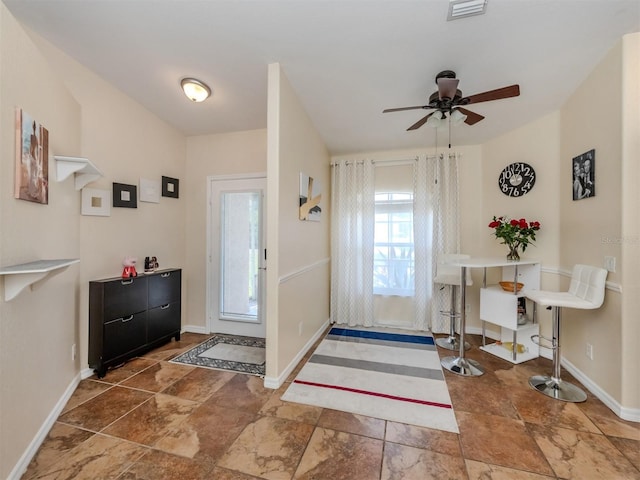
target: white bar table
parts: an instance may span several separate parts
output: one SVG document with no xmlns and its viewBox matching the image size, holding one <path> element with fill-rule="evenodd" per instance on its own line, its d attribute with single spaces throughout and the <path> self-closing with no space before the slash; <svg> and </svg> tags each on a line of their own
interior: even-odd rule
<svg viewBox="0 0 640 480">
<path fill-rule="evenodd" d="M 479 376 L 483 374 L 484 370 L 478 362 L 472 359 L 465 358 L 465 348 L 466 308 L 465 310 L 466 298 L 466 272 L 467 268 L 485 268 L 483 286 L 486 286 L 486 268 L 495 267 L 515 266 L 514 284 L 517 283 L 518 275 L 518 265 L 527 265 L 540 263 L 540 260 L 522 259 L 515 261 L 507 259 L 503 257 L 472 257 L 472 258 L 456 260 L 448 264 L 460 267 L 461 281 L 461 301 L 460 324 L 460 347 L 458 356 L 451 356 L 442 358 L 441 363 L 442 367 L 456 374 L 463 376 Z"/>
</svg>

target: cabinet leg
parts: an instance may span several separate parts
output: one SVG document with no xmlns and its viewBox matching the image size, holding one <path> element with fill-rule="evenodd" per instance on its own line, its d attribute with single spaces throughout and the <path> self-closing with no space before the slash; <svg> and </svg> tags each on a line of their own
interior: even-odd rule
<svg viewBox="0 0 640 480">
<path fill-rule="evenodd" d="M 98 378 L 104 378 L 104 377 L 106 374 L 107 368 L 103 366 L 102 366 L 95 369 L 94 370 L 94 371 Z"/>
<path fill-rule="evenodd" d="M 176 341 L 180 341 L 181 335 L 179 331 L 174 337 Z"/>
</svg>

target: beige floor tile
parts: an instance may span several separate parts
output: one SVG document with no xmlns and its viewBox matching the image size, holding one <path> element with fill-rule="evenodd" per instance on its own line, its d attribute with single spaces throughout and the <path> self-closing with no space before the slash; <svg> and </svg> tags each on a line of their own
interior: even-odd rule
<svg viewBox="0 0 640 480">
<path fill-rule="evenodd" d="M 115 479 L 130 467 L 147 452 L 147 448 L 111 437 L 97 434 L 82 444 L 82 448 L 76 448 L 67 453 L 44 474 L 37 479 L 52 480 L 110 480 Z"/>
<path fill-rule="evenodd" d="M 459 437 L 459 434 L 416 426 L 392 422 L 387 422 L 386 434 L 385 439 L 386 441 L 432 451 L 452 456 L 462 456 Z"/>
<path fill-rule="evenodd" d="M 69 424 L 96 432 L 100 431 L 130 411 L 143 403 L 154 395 L 150 393 L 117 386 L 116 386 L 70 410 L 59 417 L 60 422 Z"/>
<path fill-rule="evenodd" d="M 308 424 L 270 417 L 262 417 L 245 428 L 218 463 L 219 466 L 269 480 L 290 480 L 301 458 L 314 427 Z"/>
<path fill-rule="evenodd" d="M 204 368 L 195 368 L 183 377 L 165 389 L 162 393 L 200 402 L 203 402 L 235 376 L 234 372 L 215 370 Z"/>
<path fill-rule="evenodd" d="M 152 446 L 172 429 L 184 421 L 200 404 L 189 400 L 162 394 L 157 394 L 141 405 L 128 413 L 103 430 L 103 433 L 121 438 L 140 444 Z"/>
<path fill-rule="evenodd" d="M 367 480 L 379 478 L 383 447 L 383 441 L 371 438 L 323 428 L 316 428 L 293 478 L 297 480 L 329 479 L 336 480 Z"/>
<path fill-rule="evenodd" d="M 640 472 L 631 463 L 604 435 L 578 431 L 562 428 L 545 427 L 536 425 L 530 425 L 533 436 L 551 465 L 556 475 L 561 478 L 578 479 L 590 479 L 625 480 L 640 478 Z"/>
<path fill-rule="evenodd" d="M 547 476 L 515 469 L 488 464 L 471 460 L 466 460 L 467 471 L 469 480 L 544 480 L 555 479 L 555 476 Z"/>
<path fill-rule="evenodd" d="M 195 369 L 196 367 L 184 365 L 179 365 L 167 362 L 161 361 L 139 373 L 133 376 L 120 384 L 124 386 L 153 392 L 159 392 L 176 382 Z"/>
<path fill-rule="evenodd" d="M 384 450 L 384 458 L 382 467 L 381 480 L 393 480 L 397 479 L 410 480 L 467 480 L 466 467 L 462 458 L 458 456 L 451 456 L 404 445 L 386 442 Z"/>
<path fill-rule="evenodd" d="M 483 415 L 478 413 L 456 412 L 460 431 L 460 436 L 464 458 L 491 464 L 498 465 L 545 475 L 553 475 L 553 471 L 545 457 L 522 421 L 499 416 Z"/>
</svg>

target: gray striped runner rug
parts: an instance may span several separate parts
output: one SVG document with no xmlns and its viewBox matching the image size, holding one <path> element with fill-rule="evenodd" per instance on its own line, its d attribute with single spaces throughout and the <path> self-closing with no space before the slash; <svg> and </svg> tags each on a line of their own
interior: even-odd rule
<svg viewBox="0 0 640 480">
<path fill-rule="evenodd" d="M 458 428 L 433 337 L 429 333 L 419 332 L 404 333 L 396 329 L 346 328 L 335 327 L 330 330 L 284 394 L 282 400 L 333 409 L 403 423 L 458 433 Z"/>
</svg>

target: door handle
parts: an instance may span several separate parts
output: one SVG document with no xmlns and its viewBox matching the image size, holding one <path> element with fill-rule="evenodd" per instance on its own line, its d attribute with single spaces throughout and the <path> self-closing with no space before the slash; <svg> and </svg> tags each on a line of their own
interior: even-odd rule
<svg viewBox="0 0 640 480">
<path fill-rule="evenodd" d="M 265 270 L 265 272 L 267 268 L 265 267 L 258 267 L 259 270 Z"/>
<path fill-rule="evenodd" d="M 134 315 L 130 315 L 130 316 L 126 318 L 122 318 L 121 321 L 123 323 L 125 323 L 131 321 L 134 317 Z"/>
</svg>

